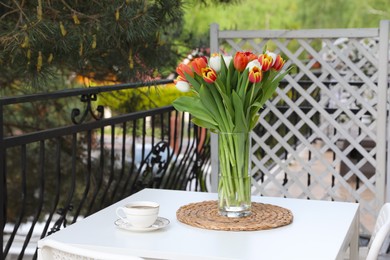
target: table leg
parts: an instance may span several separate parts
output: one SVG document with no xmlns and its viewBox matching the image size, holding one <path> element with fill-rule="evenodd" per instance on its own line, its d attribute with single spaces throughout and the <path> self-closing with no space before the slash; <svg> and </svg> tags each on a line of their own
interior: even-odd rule
<svg viewBox="0 0 390 260">
<path fill-rule="evenodd" d="M 353 231 L 350 243 L 350 258 L 351 260 L 355 259 L 359 259 L 359 215 L 357 212 L 353 225 Z"/>
</svg>

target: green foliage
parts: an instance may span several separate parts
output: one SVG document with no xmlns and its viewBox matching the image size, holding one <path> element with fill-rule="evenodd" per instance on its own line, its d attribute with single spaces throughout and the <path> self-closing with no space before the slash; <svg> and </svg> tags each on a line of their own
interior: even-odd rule
<svg viewBox="0 0 390 260">
<path fill-rule="evenodd" d="M 41 0 L 23 1 L 5 0 L 0 3 L 0 68 L 0 82 L 2 88 L 18 85 L 23 87 L 30 86 L 38 87 L 42 90 L 53 89 L 50 82 L 57 77 L 68 77 L 75 74 L 87 76 L 99 80 L 112 80 L 127 82 L 153 77 L 157 75 L 165 76 L 172 72 L 180 57 L 186 56 L 192 49 L 201 47 L 205 49 L 209 46 L 209 24 L 217 22 L 222 30 L 231 29 L 244 30 L 275 29 L 377 27 L 380 19 L 390 19 L 390 6 L 387 0 L 331 0 L 317 1 L 299 0 L 261 1 L 239 0 L 135 0 L 89 1 L 65 0 L 57 1 Z"/>
<path fill-rule="evenodd" d="M 171 105 L 174 100 L 181 96 L 188 95 L 190 94 L 183 93 L 177 90 L 173 84 L 167 84 L 169 85 L 154 87 L 146 87 L 130 90 L 125 90 L 108 93 L 99 95 L 98 103 L 106 107 L 111 109 L 115 113 L 119 113 L 119 114 L 152 109 L 153 108 L 161 107 Z"/>
<path fill-rule="evenodd" d="M 285 29 L 320 28 L 357 28 L 378 27 L 380 20 L 390 19 L 390 6 L 388 0 L 324 0 L 320 1 L 298 0 L 281 0 L 277 1 L 271 0 L 254 1 L 250 0 L 243 0 L 236 4 L 221 6 L 197 6 L 197 12 L 193 12 L 194 5 L 186 5 L 184 19 L 185 21 L 184 30 L 193 34 L 195 38 L 200 38 L 205 39 L 202 46 L 208 46 L 209 25 L 212 23 L 218 23 L 221 30 L 252 30 Z"/>
<path fill-rule="evenodd" d="M 390 6 L 388 0 L 335 0 L 311 1 L 309 5 L 306 0 L 298 0 L 297 2 L 300 7 L 297 16 L 298 19 L 301 23 L 302 28 L 361 28 L 378 27 L 380 20 L 390 19 Z"/>
<path fill-rule="evenodd" d="M 295 29 L 299 27 L 299 22 L 295 19 L 294 14 L 299 8 L 296 1 L 290 1 L 284 0 L 280 1 L 266 0 L 261 1 L 243 0 L 238 3 L 224 6 L 197 6 L 198 12 L 193 12 L 194 6 L 190 5 L 185 6 L 185 13 L 184 17 L 185 23 L 184 30 L 190 32 L 195 35 L 200 35 L 205 36 L 209 34 L 209 25 L 212 23 L 218 23 L 221 30 L 250 30 L 273 29 Z"/>
</svg>

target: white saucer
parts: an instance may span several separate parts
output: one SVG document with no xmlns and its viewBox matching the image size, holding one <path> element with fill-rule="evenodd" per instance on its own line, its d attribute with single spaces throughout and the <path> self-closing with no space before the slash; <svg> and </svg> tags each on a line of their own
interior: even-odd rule
<svg viewBox="0 0 390 260">
<path fill-rule="evenodd" d="M 118 219 L 113 223 L 117 226 L 122 229 L 132 231 L 136 231 L 145 232 L 160 229 L 165 227 L 171 222 L 167 219 L 162 217 L 158 217 L 154 223 L 150 226 L 145 228 L 141 227 L 135 227 L 131 225 L 132 224 L 126 222 L 121 219 Z"/>
</svg>

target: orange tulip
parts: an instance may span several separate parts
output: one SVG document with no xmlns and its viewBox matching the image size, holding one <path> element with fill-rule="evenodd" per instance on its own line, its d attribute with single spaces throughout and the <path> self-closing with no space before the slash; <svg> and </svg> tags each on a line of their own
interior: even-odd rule
<svg viewBox="0 0 390 260">
<path fill-rule="evenodd" d="M 257 57 L 254 53 L 250 52 L 245 52 L 245 56 L 246 54 L 248 58 L 248 62 L 252 61 L 256 59 L 257 59 Z"/>
<path fill-rule="evenodd" d="M 183 78 L 185 78 L 185 73 L 186 73 L 192 77 L 194 76 L 194 75 L 193 71 L 189 65 L 182 63 L 181 64 L 180 63 L 176 69 L 176 72 Z"/>
<path fill-rule="evenodd" d="M 201 73 L 202 68 L 208 67 L 207 66 L 207 58 L 203 56 L 201 57 L 196 58 L 191 62 L 191 66 L 193 70 L 197 74 L 201 76 L 202 76 L 202 71 Z"/>
<path fill-rule="evenodd" d="M 271 68 L 273 63 L 273 59 L 272 56 L 271 56 L 267 54 L 261 54 L 260 56 L 259 54 L 258 60 L 262 67 L 262 71 L 267 71 Z"/>
<path fill-rule="evenodd" d="M 256 66 L 254 66 L 254 68 L 253 66 L 251 70 L 250 68 L 249 75 L 249 81 L 253 83 L 257 83 L 261 81 L 262 79 L 263 74 L 260 68 Z"/>
<path fill-rule="evenodd" d="M 240 72 L 244 71 L 248 62 L 249 62 L 248 57 L 244 52 L 237 52 L 234 57 L 233 60 L 234 68 Z"/>
<path fill-rule="evenodd" d="M 202 76 L 205 82 L 210 83 L 214 83 L 217 78 L 217 74 L 214 69 L 213 69 L 209 67 L 205 67 L 207 68 L 202 68 Z"/>
<path fill-rule="evenodd" d="M 279 55 L 277 55 L 277 56 L 274 63 L 272 67 L 274 70 L 279 71 L 281 70 L 285 63 L 285 59 L 284 61 L 283 58 Z"/>
<path fill-rule="evenodd" d="M 249 62 L 256 59 L 257 57 L 256 55 L 251 52 L 237 52 L 234 57 L 233 60 L 234 67 L 240 72 L 244 71 L 246 67 Z"/>
</svg>

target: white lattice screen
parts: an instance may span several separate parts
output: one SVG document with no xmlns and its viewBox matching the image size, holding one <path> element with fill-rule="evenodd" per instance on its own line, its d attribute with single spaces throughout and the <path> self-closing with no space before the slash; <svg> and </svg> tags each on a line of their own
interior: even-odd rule
<svg viewBox="0 0 390 260">
<path fill-rule="evenodd" d="M 258 126 L 252 133 L 252 153 L 253 195 L 282 196 L 294 198 L 359 202 L 361 214 L 361 233 L 370 233 L 378 210 L 386 199 L 387 149 L 388 95 L 387 91 L 389 75 L 388 71 L 389 51 L 389 21 L 381 21 L 380 28 L 364 29 L 353 29 L 245 31 L 219 31 L 217 23 L 211 26 L 211 52 L 225 52 L 231 54 L 239 50 L 251 50 L 260 54 L 265 46 L 275 52 L 280 53 L 288 60 L 285 67 L 294 66 L 293 70 L 277 91 L 277 95 L 262 109 Z M 216 150 L 212 148 L 212 163 L 216 165 Z"/>
</svg>

